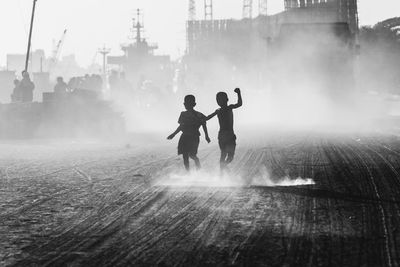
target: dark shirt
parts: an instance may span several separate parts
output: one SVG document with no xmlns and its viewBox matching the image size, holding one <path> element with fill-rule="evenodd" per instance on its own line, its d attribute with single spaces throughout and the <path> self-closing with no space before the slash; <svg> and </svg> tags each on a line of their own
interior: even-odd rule
<svg viewBox="0 0 400 267">
<path fill-rule="evenodd" d="M 20 83 L 20 86 L 21 90 L 26 91 L 33 91 L 35 87 L 35 86 L 31 80 L 26 78 L 23 78 Z"/>
<path fill-rule="evenodd" d="M 35 86 L 32 81 L 28 78 L 23 78 L 20 83 L 21 97 L 22 102 L 32 102 L 33 98 L 33 91 L 35 87 Z"/>
<path fill-rule="evenodd" d="M 54 88 L 54 92 L 57 93 L 66 93 L 67 91 L 68 85 L 64 82 L 58 82 L 55 86 Z"/>
<path fill-rule="evenodd" d="M 192 110 L 194 111 L 185 111 L 181 113 L 178 122 L 181 126 L 181 131 L 182 129 L 183 134 L 193 135 L 196 136 L 200 136 L 200 132 L 199 130 L 200 126 L 201 126 L 206 123 L 206 116 L 203 114 L 199 112 Z"/>
<path fill-rule="evenodd" d="M 232 106 L 226 106 L 228 107 L 219 108 L 221 109 L 217 110 L 217 114 L 219 122 L 220 128 L 220 132 L 232 132 L 232 134 L 234 130 L 233 129 L 234 122 L 233 117 L 233 110 Z"/>
</svg>

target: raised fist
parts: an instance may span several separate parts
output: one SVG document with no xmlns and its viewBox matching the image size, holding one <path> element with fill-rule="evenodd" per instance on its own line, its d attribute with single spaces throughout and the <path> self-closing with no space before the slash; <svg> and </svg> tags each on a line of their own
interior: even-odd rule
<svg viewBox="0 0 400 267">
<path fill-rule="evenodd" d="M 234 91 L 234 92 L 239 94 L 241 92 L 240 89 L 241 88 L 236 88 Z"/>
</svg>

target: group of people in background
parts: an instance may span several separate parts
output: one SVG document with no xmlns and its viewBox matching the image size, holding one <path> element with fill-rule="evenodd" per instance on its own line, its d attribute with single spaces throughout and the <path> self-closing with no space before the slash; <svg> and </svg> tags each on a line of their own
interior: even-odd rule
<svg viewBox="0 0 400 267">
<path fill-rule="evenodd" d="M 63 95 L 67 93 L 78 89 L 85 90 L 95 91 L 100 92 L 103 88 L 103 80 L 101 76 L 96 74 L 88 75 L 88 74 L 82 77 L 72 77 L 67 84 L 62 77 L 57 77 L 56 84 L 54 87 L 54 93 L 57 95 Z M 16 79 L 14 81 L 14 86 L 13 91 L 11 95 L 11 103 L 25 103 L 33 101 L 33 93 L 35 86 L 30 77 L 28 71 L 22 71 L 22 80 Z"/>
<path fill-rule="evenodd" d="M 111 94 L 114 100 L 122 99 L 126 102 L 129 98 L 134 106 L 145 108 L 155 105 L 162 100 L 164 103 L 170 95 L 154 84 L 150 81 L 142 80 L 135 86 L 129 81 L 124 72 L 118 72 L 114 70 L 110 74 L 108 81 Z M 85 74 L 87 75 L 72 77 L 67 83 L 63 77 L 57 77 L 56 82 L 53 88 L 55 96 L 62 96 L 77 90 L 86 90 L 94 92 L 101 92 L 104 88 L 104 82 L 101 75 L 93 74 Z M 11 97 L 11 102 L 15 103 L 28 102 L 32 102 L 33 100 L 35 85 L 31 80 L 28 72 L 22 71 L 22 80 L 16 79 L 14 81 L 14 88 Z"/>
<path fill-rule="evenodd" d="M 82 77 L 72 77 L 67 84 L 64 80 L 63 77 L 59 77 L 58 76 L 56 85 L 54 87 L 54 93 L 57 95 L 62 95 L 66 93 L 71 92 L 75 90 L 87 90 L 99 92 L 103 89 L 103 80 L 101 76 L 96 74 L 88 75 L 88 74 Z"/>
<path fill-rule="evenodd" d="M 93 75 L 86 74 L 85 76 L 81 77 L 72 77 L 69 81 L 67 85 L 67 88 L 72 91 L 72 90 L 79 89 L 94 91 L 96 91 L 100 92 L 103 88 L 103 80 L 101 76 L 96 74 L 91 74 Z"/>
</svg>

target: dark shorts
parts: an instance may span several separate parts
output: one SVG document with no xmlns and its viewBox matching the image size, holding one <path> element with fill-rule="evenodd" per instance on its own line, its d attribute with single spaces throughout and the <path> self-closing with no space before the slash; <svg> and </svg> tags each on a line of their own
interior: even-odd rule
<svg viewBox="0 0 400 267">
<path fill-rule="evenodd" d="M 192 135 L 182 134 L 179 140 L 178 147 L 178 155 L 186 154 L 191 155 L 197 155 L 199 144 L 199 136 Z"/>
<path fill-rule="evenodd" d="M 236 145 L 236 135 L 232 132 L 220 132 L 218 136 L 219 144 L 219 146 L 221 150 L 221 152 L 231 153 L 235 153 Z"/>
</svg>

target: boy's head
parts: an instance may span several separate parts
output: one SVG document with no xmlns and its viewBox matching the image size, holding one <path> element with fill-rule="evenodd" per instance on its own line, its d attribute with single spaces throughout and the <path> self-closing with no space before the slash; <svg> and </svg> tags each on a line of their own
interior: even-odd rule
<svg viewBox="0 0 400 267">
<path fill-rule="evenodd" d="M 22 70 L 22 77 L 27 79 L 31 78 L 30 77 L 28 72 L 24 70 L 23 72 Z"/>
<path fill-rule="evenodd" d="M 192 109 L 196 106 L 196 103 L 195 96 L 191 95 L 187 95 L 186 97 L 185 95 L 184 101 L 184 105 L 187 110 Z"/>
<path fill-rule="evenodd" d="M 217 103 L 220 107 L 226 107 L 228 103 L 228 97 L 226 93 L 224 92 L 221 92 L 217 93 L 216 99 Z"/>
</svg>

